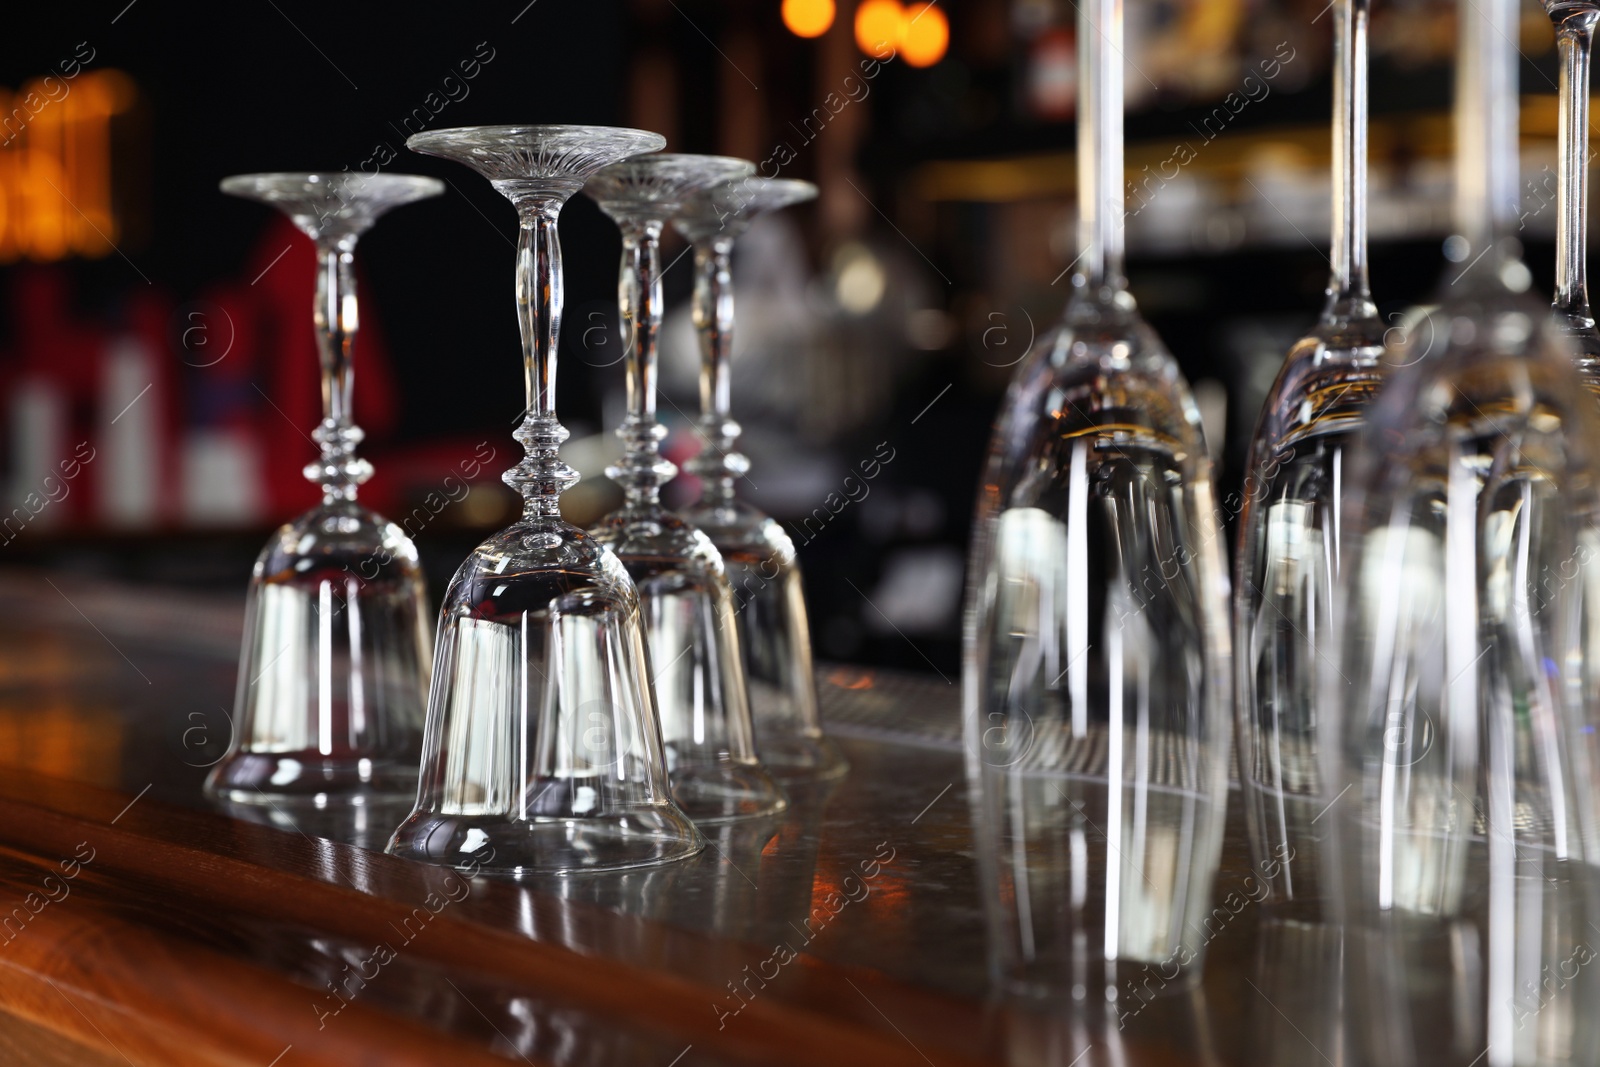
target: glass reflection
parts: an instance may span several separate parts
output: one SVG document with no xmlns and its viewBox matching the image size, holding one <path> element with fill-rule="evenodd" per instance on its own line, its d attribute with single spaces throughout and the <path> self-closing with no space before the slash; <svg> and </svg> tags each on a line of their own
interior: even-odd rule
<svg viewBox="0 0 1600 1067">
<path fill-rule="evenodd" d="M 1021 362 L 995 427 L 975 519 L 964 632 L 963 715 L 968 776 L 994 978 L 1012 992 L 1101 1000 L 1158 967 L 1167 983 L 1189 980 L 1204 949 L 1200 930 L 1219 856 L 1231 739 L 1226 577 L 1199 414 L 1174 360 L 1138 313 L 1122 275 L 1121 8 L 1114 0 L 1097 0 L 1079 7 L 1084 118 L 1078 129 L 1082 263 L 1062 323 Z"/>
<path fill-rule="evenodd" d="M 1100 1000 L 1068 1012 L 1035 1012 L 1011 1005 L 998 1011 L 994 1023 L 1006 1067 L 1112 1067 L 1148 1063 L 1181 1063 L 1204 1067 L 1218 1067 L 1223 1062 L 1216 1047 L 1204 997 L 1197 989 L 1156 998 L 1134 1015 L 1118 1005 Z"/>
<path fill-rule="evenodd" d="M 304 803 L 289 806 L 267 803 L 237 803 L 218 796 L 211 801 L 216 810 L 232 818 L 314 838 L 346 843 L 367 850 L 382 851 L 395 828 L 411 812 L 410 800 L 393 800 L 377 802 L 318 806 Z"/>
<path fill-rule="evenodd" d="M 1384 323 L 1369 293 L 1366 250 L 1367 0 L 1340 0 L 1332 4 L 1334 101 L 1331 270 L 1323 315 L 1309 334 L 1294 344 L 1265 402 L 1252 444 L 1239 519 L 1238 587 L 1234 590 L 1235 695 L 1243 797 L 1256 862 L 1285 857 L 1274 880 L 1274 909 L 1316 920 L 1323 895 L 1325 840 L 1331 824 L 1319 817 L 1324 805 L 1318 753 L 1318 673 L 1332 626 L 1332 592 L 1345 553 L 1347 457 L 1366 409 L 1381 384 Z"/>
<path fill-rule="evenodd" d="M 1260 926 L 1249 983 L 1250 1019 L 1245 1045 L 1247 1062 L 1273 1064 L 1325 1062 L 1339 1065 L 1347 1061 L 1342 990 L 1343 947 L 1340 928 L 1326 924 L 1268 917 Z"/>
<path fill-rule="evenodd" d="M 1339 648 L 1324 676 L 1325 706 L 1344 719 L 1330 762 L 1326 802 L 1338 823 L 1339 913 L 1346 919 L 1350 1008 L 1362 1058 L 1378 1064 L 1591 1064 L 1600 1058 L 1600 988 L 1588 961 L 1600 913 L 1596 833 L 1600 810 L 1593 772 L 1594 725 L 1600 721 L 1599 575 L 1589 563 L 1600 544 L 1600 419 L 1544 309 L 1524 294 L 1530 277 L 1505 235 L 1516 212 L 1516 5 L 1510 0 L 1464 0 L 1458 83 L 1458 225 L 1473 261 L 1445 287 L 1449 301 L 1431 314 L 1416 344 L 1396 346 L 1392 372 L 1353 454 L 1351 488 L 1359 497 L 1340 589 Z M 1421 352 L 1421 338 L 1439 338 L 1441 351 Z"/>
</svg>

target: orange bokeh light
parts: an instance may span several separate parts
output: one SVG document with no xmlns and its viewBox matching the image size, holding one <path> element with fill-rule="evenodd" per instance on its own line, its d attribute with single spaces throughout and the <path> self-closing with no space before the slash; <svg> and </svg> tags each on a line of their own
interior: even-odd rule
<svg viewBox="0 0 1600 1067">
<path fill-rule="evenodd" d="M 38 77 L 15 92 L 0 87 L 0 215 L 0 265 L 22 258 L 38 261 L 58 260 L 74 254 L 97 258 L 111 253 L 120 234 L 120 221 L 112 205 L 112 121 L 131 108 L 138 94 L 131 79 L 120 71 L 106 69 L 62 77 Z"/>
<path fill-rule="evenodd" d="M 871 690 L 874 686 L 874 675 L 872 671 L 859 671 L 847 668 L 833 670 L 827 677 L 828 683 L 840 688 L 850 690 Z"/>
<path fill-rule="evenodd" d="M 900 50 L 902 38 L 907 21 L 907 15 L 899 0 L 865 0 L 857 9 L 854 26 L 856 43 L 864 54 L 881 59 L 891 58 Z"/>
<path fill-rule="evenodd" d="M 822 35 L 832 26 L 836 11 L 835 0 L 782 0 L 781 15 L 785 26 L 796 35 L 805 38 L 814 38 Z"/>
<path fill-rule="evenodd" d="M 900 43 L 900 53 L 910 67 L 929 67 L 939 62 L 946 53 L 949 41 L 949 27 L 947 18 L 940 8 L 931 3 L 917 4 L 908 9 Z"/>
</svg>

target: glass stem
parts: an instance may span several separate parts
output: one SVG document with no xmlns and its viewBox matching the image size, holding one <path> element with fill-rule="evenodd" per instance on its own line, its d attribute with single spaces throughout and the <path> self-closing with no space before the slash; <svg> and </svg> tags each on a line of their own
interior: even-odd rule
<svg viewBox="0 0 1600 1067">
<path fill-rule="evenodd" d="M 559 458 L 559 447 L 570 434 L 555 417 L 555 380 L 560 321 L 563 303 L 563 275 L 557 223 L 564 197 L 535 193 L 518 198 L 520 225 L 517 250 L 516 289 L 519 324 L 523 346 L 527 408 L 523 422 L 512 436 L 526 447 L 524 460 L 503 475 L 503 480 L 524 497 L 524 519 L 530 521 L 560 520 L 559 495 L 578 481 L 578 473 Z"/>
<path fill-rule="evenodd" d="M 702 413 L 698 424 L 705 445 L 686 467 L 702 481 L 702 505 L 725 507 L 733 504 L 736 480 L 748 470 L 748 460 L 735 449 L 742 428 L 731 417 L 730 361 L 733 335 L 733 288 L 731 274 L 732 236 L 720 235 L 694 243 L 696 274 L 692 308 L 701 348 L 700 396 Z"/>
<path fill-rule="evenodd" d="M 1079 96 L 1077 147 L 1080 257 L 1073 284 L 1093 290 L 1103 287 L 1123 289 L 1124 213 L 1122 0 L 1078 0 Z"/>
<path fill-rule="evenodd" d="M 1559 151 L 1556 280 L 1554 307 L 1573 331 L 1587 331 L 1595 327 L 1587 296 L 1586 263 L 1589 62 L 1595 21 L 1600 18 L 1600 8 L 1575 8 L 1557 24 L 1557 42 L 1560 56 Z"/>
<path fill-rule="evenodd" d="M 1466 239 L 1468 270 L 1494 241 L 1509 233 L 1518 208 L 1517 77 L 1515 43 L 1519 34 L 1516 0 L 1461 0 L 1459 11 L 1460 30 L 1455 92 L 1455 211 L 1457 232 Z"/>
<path fill-rule="evenodd" d="M 1370 297 L 1367 258 L 1366 208 L 1367 202 L 1368 48 L 1369 0 L 1338 0 L 1334 6 L 1334 101 L 1332 184 L 1332 258 L 1325 322 L 1342 323 L 1375 318 L 1377 311 Z"/>
<path fill-rule="evenodd" d="M 617 433 L 625 445 L 623 462 L 607 469 L 607 474 L 623 487 L 628 508 L 650 507 L 659 504 L 661 487 L 676 475 L 676 467 L 660 455 L 660 446 L 667 433 L 656 417 L 657 367 L 657 342 L 662 316 L 663 295 L 659 258 L 659 241 L 663 226 L 661 220 L 624 220 L 621 224 L 623 247 L 618 285 L 620 316 L 626 362 L 627 413 Z"/>
<path fill-rule="evenodd" d="M 371 476 L 371 466 L 354 452 L 365 435 L 352 421 L 353 349 L 358 326 L 358 317 L 354 268 L 355 237 L 318 245 L 318 272 L 313 314 L 317 331 L 324 418 L 311 435 L 321 449 L 321 456 L 302 471 L 308 480 L 321 484 L 325 504 L 355 499 L 357 487 Z"/>
</svg>

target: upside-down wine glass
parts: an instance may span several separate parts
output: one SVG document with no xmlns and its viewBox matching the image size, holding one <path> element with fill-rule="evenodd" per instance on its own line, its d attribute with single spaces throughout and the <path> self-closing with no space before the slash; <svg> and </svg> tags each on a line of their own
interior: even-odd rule
<svg viewBox="0 0 1600 1067">
<path fill-rule="evenodd" d="M 754 164 L 723 156 L 653 155 L 608 166 L 591 177 L 584 190 L 622 230 L 622 254 L 618 285 L 620 315 L 626 358 L 627 411 L 618 433 L 624 444 L 624 458 L 606 473 L 624 488 L 625 505 L 604 519 L 591 533 L 621 558 L 639 591 L 673 797 L 684 812 L 700 823 L 772 814 L 786 807 L 785 794 L 757 760 L 732 595 L 720 554 L 705 534 L 661 505 L 660 488 L 677 475 L 676 467 L 662 456 L 660 446 L 668 431 L 656 418 L 657 340 L 663 310 L 659 244 L 663 225 L 692 191 L 753 173 Z"/>
<path fill-rule="evenodd" d="M 1558 149 L 1556 292 L 1553 306 L 1558 330 L 1565 335 L 1577 358 L 1579 372 L 1591 390 L 1600 394 L 1600 334 L 1588 300 L 1586 273 L 1587 198 L 1590 70 L 1594 28 L 1600 17 L 1600 4 L 1592 0 L 1546 0 L 1545 7 L 1555 27 L 1560 61 Z"/>
<path fill-rule="evenodd" d="M 964 624 L 963 713 L 967 765 L 994 977 L 1001 988 L 1026 995 L 1069 996 L 1123 1015 L 1152 990 L 1197 975 L 1222 839 L 1232 731 L 1227 585 L 1208 460 L 1196 405 L 1172 357 L 1138 313 L 1123 276 L 1122 22 L 1120 0 L 1080 0 L 1079 256 L 1064 320 L 1020 362 L 996 423 L 977 503 Z"/>
<path fill-rule="evenodd" d="M 1367 39 L 1370 0 L 1335 0 L 1334 17 L 1333 226 L 1331 272 L 1323 314 L 1312 331 L 1293 346 L 1264 405 L 1249 454 L 1239 522 L 1239 580 L 1234 591 L 1235 698 L 1242 788 L 1256 869 L 1271 873 L 1274 906 L 1304 910 L 1312 920 L 1321 914 L 1323 846 L 1329 826 L 1319 820 L 1323 792 L 1317 758 L 1319 647 L 1331 633 L 1332 589 L 1342 558 L 1346 453 L 1380 382 L 1385 327 L 1369 294 L 1366 253 Z"/>
<path fill-rule="evenodd" d="M 398 856 L 507 874 L 558 874 L 634 867 L 680 859 L 703 848 L 703 837 L 671 800 L 637 594 L 623 564 L 605 545 L 560 518 L 559 498 L 579 477 L 558 455 L 567 434 L 555 415 L 555 375 L 563 280 L 557 222 L 562 205 L 601 167 L 663 147 L 664 138 L 640 130 L 580 126 L 498 126 L 429 131 L 408 138 L 410 149 L 467 164 L 516 205 L 520 219 L 515 283 L 528 407 L 515 436 L 528 454 L 502 477 L 524 497 L 523 518 L 475 549 L 453 578 L 442 607 L 416 808 L 394 833 L 387 850 Z"/>
<path fill-rule="evenodd" d="M 723 558 L 736 603 L 738 627 L 758 752 L 767 768 L 781 778 L 831 779 L 847 772 L 849 765 L 835 744 L 823 735 L 819 718 L 803 584 L 793 541 L 777 522 L 736 495 L 736 482 L 748 472 L 749 460 L 736 449 L 741 428 L 731 415 L 731 362 L 733 354 L 734 300 L 730 259 L 735 241 L 758 216 L 816 197 L 816 186 L 797 180 L 744 177 L 690 195 L 673 220 L 675 228 L 693 244 L 696 273 L 693 306 L 701 353 L 700 381 L 702 449 L 684 465 L 702 483 L 700 500 L 683 510 L 684 517 L 710 537 Z"/>
<path fill-rule="evenodd" d="M 1456 92 L 1456 235 L 1441 306 L 1394 344 L 1391 370 L 1350 455 L 1344 567 L 1336 584 L 1335 636 L 1323 672 L 1325 806 L 1335 823 L 1334 916 L 1345 921 L 1346 997 L 1359 1061 L 1383 1064 L 1592 1064 L 1600 1060 L 1600 970 L 1590 965 L 1597 939 L 1595 727 L 1600 709 L 1600 416 L 1548 311 L 1526 293 L 1532 279 L 1508 235 L 1517 210 L 1517 0 L 1461 0 Z"/>
<path fill-rule="evenodd" d="M 221 191 L 277 207 L 315 242 L 318 261 L 313 313 L 321 364 L 324 418 L 312 434 L 322 455 L 303 469 L 306 477 L 323 488 L 323 503 L 279 529 L 258 558 L 252 571 L 230 749 L 206 780 L 207 793 L 227 804 L 302 803 L 324 808 L 368 804 L 405 796 L 415 789 L 430 661 L 427 600 L 415 545 L 401 529 L 357 502 L 357 487 L 372 475 L 372 466 L 355 452 L 364 435 L 352 420 L 353 353 L 358 323 L 353 252 L 361 235 L 388 210 L 442 192 L 442 182 L 422 176 L 296 173 L 269 173 L 226 177 Z"/>
</svg>

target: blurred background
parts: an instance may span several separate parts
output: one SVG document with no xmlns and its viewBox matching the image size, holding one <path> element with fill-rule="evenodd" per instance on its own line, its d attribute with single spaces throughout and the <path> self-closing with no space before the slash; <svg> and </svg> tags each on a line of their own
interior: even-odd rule
<svg viewBox="0 0 1600 1067">
<path fill-rule="evenodd" d="M 788 526 L 800 547 L 821 658 L 957 674 L 964 541 L 989 426 L 1012 368 L 1061 312 L 1074 253 L 1075 10 L 1070 0 L 524 0 L 482 5 L 336 5 L 280 0 L 232 5 L 120 0 L 13 11 L 0 54 L 0 569 L 150 591 L 150 605 L 243 599 L 251 563 L 272 528 L 316 501 L 301 474 L 320 412 L 311 321 L 312 247 L 273 211 L 219 194 L 220 177 L 264 169 L 431 173 L 449 182 L 446 195 L 390 215 L 361 241 L 356 409 L 377 474 L 361 496 L 417 539 L 436 601 L 470 547 L 512 518 L 514 499 L 497 477 L 519 454 L 510 434 L 523 403 L 512 289 L 515 213 L 487 183 L 463 168 L 406 152 L 404 138 L 423 129 L 507 122 L 619 123 L 663 132 L 672 151 L 729 153 L 759 162 L 761 174 L 814 180 L 821 199 L 758 224 L 737 249 L 734 404 L 753 469 L 741 491 Z M 1323 0 L 1129 0 L 1126 11 L 1128 271 L 1135 296 L 1196 387 L 1227 500 L 1260 403 L 1289 344 L 1317 317 L 1327 274 L 1331 15 Z M 1439 284 L 1447 225 L 1454 0 L 1379 3 L 1372 28 L 1371 237 L 1373 294 L 1392 321 Z M 563 499 L 569 521 L 588 525 L 621 500 L 602 470 L 616 454 L 623 382 L 616 322 L 617 232 L 580 196 L 561 217 L 567 292 L 559 371 L 560 415 L 574 434 L 564 453 L 586 479 Z M 1530 1 L 1522 19 L 1523 241 L 1539 287 L 1553 275 L 1557 66 L 1548 17 Z M 687 309 L 693 262 L 668 235 L 662 409 L 674 461 L 693 453 L 697 355 Z M 679 478 L 668 497 L 693 499 L 693 480 Z M 444 491 L 465 473 L 476 472 L 466 495 Z"/>
</svg>

